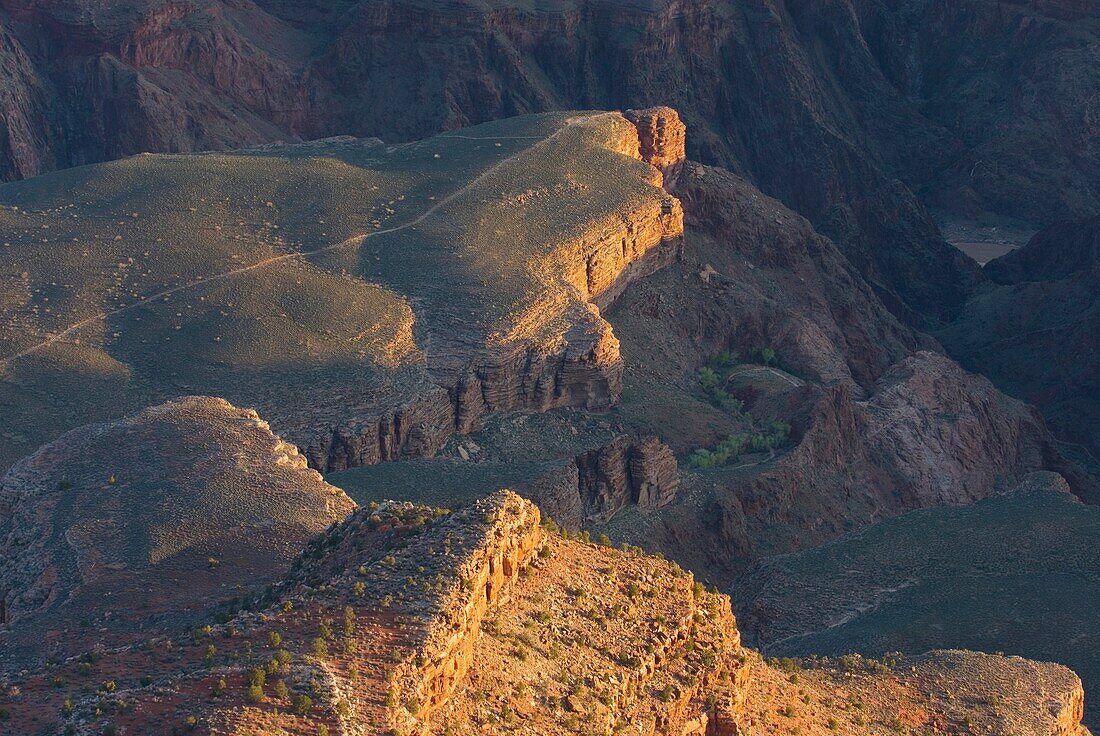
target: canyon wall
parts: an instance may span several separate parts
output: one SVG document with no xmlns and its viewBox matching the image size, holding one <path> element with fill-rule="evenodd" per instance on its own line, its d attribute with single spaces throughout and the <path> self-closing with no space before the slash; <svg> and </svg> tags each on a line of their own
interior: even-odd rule
<svg viewBox="0 0 1100 736">
<path fill-rule="evenodd" d="M 607 410 L 618 401 L 622 388 L 622 364 L 617 337 L 601 315 L 630 284 L 678 260 L 683 246 L 684 214 L 678 199 L 669 195 L 659 202 L 648 202 L 631 211 L 613 216 L 607 225 L 562 246 L 552 267 L 559 268 L 579 299 L 589 302 L 569 308 L 570 326 L 563 339 L 544 346 L 536 340 L 517 340 L 501 346 L 488 345 L 455 378 L 450 367 L 427 366 L 442 385 L 428 388 L 399 407 L 378 416 L 357 417 L 334 428 L 310 431 L 301 437 L 291 434 L 314 468 L 329 472 L 407 457 L 430 456 L 454 433 L 475 432 L 487 415 L 510 411 L 544 411 L 557 407 L 577 407 L 595 411 Z M 628 112 L 634 123 L 629 137 L 617 143 L 619 151 L 653 165 L 653 184 L 669 186 L 664 177 L 677 178 L 685 160 L 685 126 L 671 107 Z"/>
</svg>

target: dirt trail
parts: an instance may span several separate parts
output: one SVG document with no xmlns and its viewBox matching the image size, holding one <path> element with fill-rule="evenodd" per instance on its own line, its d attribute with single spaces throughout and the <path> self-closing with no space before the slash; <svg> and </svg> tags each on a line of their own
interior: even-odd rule
<svg viewBox="0 0 1100 736">
<path fill-rule="evenodd" d="M 532 146 L 524 149 L 495 163 L 465 185 L 439 200 L 415 218 L 403 224 L 352 237 L 335 244 L 307 251 L 297 251 L 268 258 L 247 266 L 211 275 L 146 296 L 135 302 L 115 309 L 98 313 L 78 322 L 34 345 L 21 351 L 0 359 L 0 371 L 6 371 L 12 362 L 31 355 L 61 341 L 88 326 L 159 300 L 193 288 L 225 280 L 278 263 L 296 259 L 300 259 L 341 249 L 353 244 L 361 244 L 371 238 L 405 230 L 423 223 L 441 209 L 471 190 L 519 156 L 539 146 L 546 145 L 572 126 L 596 116 L 572 117 L 561 128 Z M 455 135 L 443 137 L 489 140 L 538 139 L 534 136 L 525 136 L 478 138 Z"/>
</svg>

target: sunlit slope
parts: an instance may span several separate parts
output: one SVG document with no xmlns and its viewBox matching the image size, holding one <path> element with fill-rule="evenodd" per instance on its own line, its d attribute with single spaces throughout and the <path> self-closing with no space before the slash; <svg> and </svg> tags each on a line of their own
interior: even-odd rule
<svg viewBox="0 0 1100 736">
<path fill-rule="evenodd" d="M 433 384 L 432 371 L 459 371 L 478 351 L 513 340 L 560 341 L 587 298 L 583 250 L 593 235 L 642 212 L 668 209 L 653 168 L 637 159 L 635 129 L 618 114 L 551 114 L 501 121 L 394 148 L 373 140 L 340 139 L 298 146 L 201 155 L 145 155 L 0 186 L 0 408 L 6 420 L 0 450 L 0 468 L 72 426 L 114 417 L 176 395 L 202 393 L 265 409 L 277 430 L 297 431 L 340 420 L 349 403 L 363 411 L 401 404 Z"/>
</svg>

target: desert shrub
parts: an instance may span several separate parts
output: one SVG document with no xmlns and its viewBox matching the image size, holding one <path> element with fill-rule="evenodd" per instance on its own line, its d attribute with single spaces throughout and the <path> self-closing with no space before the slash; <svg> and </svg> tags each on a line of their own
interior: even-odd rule
<svg viewBox="0 0 1100 736">
<path fill-rule="evenodd" d="M 252 670 L 249 675 L 248 682 L 249 685 L 263 687 L 266 683 L 266 673 L 263 668 L 257 667 Z"/>
<path fill-rule="evenodd" d="M 313 704 L 312 698 L 304 694 L 299 694 L 294 696 L 292 703 L 293 711 L 297 714 L 303 716 L 308 715 L 312 708 Z"/>
<path fill-rule="evenodd" d="M 263 690 L 262 686 L 253 684 L 248 686 L 246 690 L 246 700 L 250 703 L 260 703 L 263 699 Z"/>
<path fill-rule="evenodd" d="M 280 680 L 275 683 L 274 690 L 275 696 L 280 699 L 284 699 L 288 696 L 289 692 L 288 688 L 286 684 L 283 680 Z"/>
</svg>

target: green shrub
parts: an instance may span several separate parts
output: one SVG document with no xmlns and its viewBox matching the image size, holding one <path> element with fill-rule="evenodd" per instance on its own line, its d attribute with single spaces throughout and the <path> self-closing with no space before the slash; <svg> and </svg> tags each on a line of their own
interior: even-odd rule
<svg viewBox="0 0 1100 736">
<path fill-rule="evenodd" d="M 299 694 L 294 696 L 292 703 L 292 707 L 294 712 L 299 715 L 304 716 L 309 714 L 312 708 L 313 703 L 312 698 L 304 694 Z"/>
</svg>

